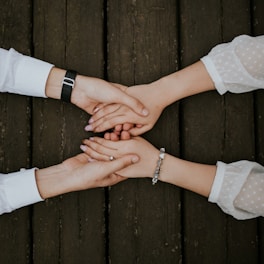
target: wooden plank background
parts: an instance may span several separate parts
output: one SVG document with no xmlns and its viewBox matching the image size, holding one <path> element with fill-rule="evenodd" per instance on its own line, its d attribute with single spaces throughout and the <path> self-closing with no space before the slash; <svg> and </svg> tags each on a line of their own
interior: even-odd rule
<svg viewBox="0 0 264 264">
<path fill-rule="evenodd" d="M 111 188 L 90 190 L 61 196 L 0 216 L 0 241 L 1 247 L 0 264 L 27 263 L 111 263 L 115 264 L 132 263 L 220 263 L 264 263 L 264 222 L 263 218 L 245 221 L 238 221 L 224 214 L 216 205 L 208 203 L 206 199 L 168 184 L 159 183 L 154 189 L 149 180 L 136 179 L 124 182 Z M 0 42 L 3 49 L 13 47 L 18 51 L 47 61 L 64 68 L 74 68 L 80 73 L 130 85 L 150 82 L 190 64 L 207 54 L 215 44 L 228 41 L 241 34 L 264 35 L 264 2 L 260 0 L 196 0 L 95 0 L 91 1 L 77 0 L 66 1 L 36 0 L 6 1 L 0 0 Z M 165 146 L 169 153 L 190 160 L 212 164 L 219 160 L 229 162 L 241 159 L 256 160 L 264 165 L 264 95 L 263 91 L 239 95 L 227 94 L 221 97 L 214 91 L 184 99 L 167 108 L 154 128 L 144 136 L 158 147 Z M 43 167 L 55 164 L 79 152 L 79 146 L 82 139 L 89 136 L 83 129 L 88 119 L 88 115 L 74 106 L 53 100 L 0 93 L 0 168 L 3 173 L 15 171 L 22 167 Z"/>
</svg>

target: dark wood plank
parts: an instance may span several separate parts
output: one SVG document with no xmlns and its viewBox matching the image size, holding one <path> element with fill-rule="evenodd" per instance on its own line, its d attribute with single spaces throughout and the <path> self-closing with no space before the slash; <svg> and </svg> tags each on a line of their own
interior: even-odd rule
<svg viewBox="0 0 264 264">
<path fill-rule="evenodd" d="M 215 163 L 216 160 L 223 159 L 228 162 L 243 158 L 250 159 L 254 158 L 254 129 L 252 95 L 227 95 L 221 98 L 214 93 L 208 93 L 185 100 L 183 105 L 184 117 L 184 156 L 189 159 L 205 163 Z M 226 217 L 203 199 L 189 193 L 185 195 L 186 225 L 186 263 L 192 263 L 199 258 L 204 263 L 226 263 L 230 258 L 230 263 L 239 263 L 242 254 L 243 263 L 256 263 L 257 259 L 256 240 L 256 221 L 242 222 L 235 221 L 230 217 Z M 229 41 L 237 35 L 250 32 L 250 4 L 246 1 L 221 1 L 217 2 L 213 1 L 198 1 L 194 4 L 190 1 L 182 1 L 182 7 L 183 57 L 183 63 L 188 64 L 204 55 L 205 47 L 209 51 L 215 44 L 225 41 Z M 245 227 L 248 231 L 245 237 Z M 241 127 L 238 132 L 237 127 Z"/>
<path fill-rule="evenodd" d="M 109 205 L 110 209 L 109 222 L 109 262 L 114 263 L 175 263 L 181 261 L 181 223 L 180 202 L 179 198 L 180 194 L 178 188 L 160 183 L 154 189 L 149 180 L 130 180 L 111 188 L 109 195 Z M 177 8 L 176 1 L 162 1 L 120 1 L 108 1 L 108 44 L 109 48 L 108 61 L 108 74 L 110 81 L 119 82 L 129 85 L 149 82 L 175 71 L 177 67 Z M 166 146 L 168 151 L 174 155 L 178 154 L 178 105 L 176 104 L 166 111 L 153 131 L 146 136 L 156 147 Z"/>
<path fill-rule="evenodd" d="M 104 189 L 96 189 L 65 196 L 65 200 L 62 208 L 65 212 L 64 227 L 71 226 L 71 229 L 67 228 L 63 230 L 61 259 L 65 263 L 81 263 L 86 259 L 95 263 L 105 263 L 105 209 L 105 204 Z M 67 1 L 67 33 L 66 58 L 66 67 L 75 69 L 79 72 L 89 76 L 104 78 L 104 23 L 103 16 L 104 0 L 96 1 L 74 0 L 76 1 Z M 65 143 L 64 152 L 66 156 L 71 156 L 75 153 L 80 152 L 79 147 L 82 139 L 89 136 L 83 129 L 88 120 L 88 115 L 84 112 L 69 106 L 64 111 L 64 115 L 67 116 L 65 130 Z"/>
<path fill-rule="evenodd" d="M 104 201 L 104 189 L 98 189 L 79 193 L 69 194 L 49 200 L 34 207 L 34 259 L 39 263 L 81 263 L 84 259 L 88 259 L 95 263 L 104 263 L 105 244 Z M 103 77 L 103 58 L 104 54 L 103 33 L 103 19 L 102 15 L 103 1 L 96 1 L 90 2 L 78 0 L 58 2 L 48 1 L 36 1 L 34 8 L 34 30 L 35 56 L 53 63 L 60 67 L 76 69 L 80 73 L 94 76 Z M 50 100 L 36 99 L 34 103 L 34 164 L 41 167 L 57 163 L 68 157 L 80 152 L 79 147 L 82 139 L 88 136 L 83 129 L 88 119 L 88 115 L 72 105 Z"/>
<path fill-rule="evenodd" d="M 193 96 L 182 101 L 182 131 L 183 141 L 181 142 L 183 158 L 198 162 L 214 164 L 222 153 L 222 145 L 224 133 L 224 128 L 222 122 L 224 115 L 222 108 L 222 98 L 218 96 L 215 92 L 210 92 L 204 94 Z M 192 193 L 185 192 L 184 199 L 184 259 L 185 263 L 226 263 L 225 231 L 225 217 L 217 207 L 208 203 L 206 199 Z M 183 51 L 181 64 L 184 67 L 196 61 L 204 55 L 221 40 L 221 1 L 181 1 L 181 46 Z"/>
<path fill-rule="evenodd" d="M 63 144 L 64 124 L 65 120 L 63 110 L 63 105 L 59 102 L 46 99 L 34 99 L 33 104 L 33 164 L 40 168 L 52 165 L 60 162 L 63 158 Z M 65 58 L 65 51 L 66 39 L 65 26 L 66 0 L 57 4 L 45 1 L 36 1 L 34 5 L 34 52 L 34 56 L 41 59 L 46 60 L 59 66 L 63 66 Z M 58 263 L 60 259 L 61 244 L 62 220 L 61 203 L 62 197 L 58 197 L 34 206 L 33 225 L 33 238 L 34 248 L 33 257 L 35 262 L 40 263 Z"/>
<path fill-rule="evenodd" d="M 30 145 L 30 99 L 24 96 L 13 95 L 9 94 L 0 94 L 0 167 L 1 173 L 13 172 L 18 170 L 23 167 L 28 168 L 31 162 Z M 0 217 L 0 242 L 1 246 L 0 263 L 27 263 L 31 255 L 31 243 L 30 208 L 28 207 L 16 211 L 10 214 L 5 214 Z M 0 34 L 0 39 L 1 47 L 8 49 L 12 47 L 25 54 L 30 55 L 31 49 L 31 1 L 24 0 L 16 3 L 12 1 L 1 1 L 0 8 L 1 15 L 0 20 L 1 29 Z"/>
<path fill-rule="evenodd" d="M 264 165 L 264 121 L 263 122 L 264 110 L 263 104 L 264 98 L 264 94 L 263 90 L 260 90 L 255 93 L 255 121 L 256 127 L 255 131 L 256 141 L 256 159 L 260 164 Z M 264 2 L 260 0 L 253 0 L 252 3 L 252 9 L 253 13 L 252 15 L 253 19 L 252 32 L 256 36 L 264 34 L 264 19 L 263 14 L 264 6 Z M 264 254 L 263 250 L 264 246 L 264 221 L 263 217 L 258 220 L 258 228 L 259 234 L 258 232 L 259 250 L 259 263 L 264 263 Z"/>
</svg>

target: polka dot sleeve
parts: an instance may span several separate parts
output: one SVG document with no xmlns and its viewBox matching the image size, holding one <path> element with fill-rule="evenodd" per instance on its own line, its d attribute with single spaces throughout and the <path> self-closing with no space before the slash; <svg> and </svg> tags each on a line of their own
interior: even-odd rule
<svg viewBox="0 0 264 264">
<path fill-rule="evenodd" d="M 226 213 L 231 215 L 235 218 L 240 220 L 254 218 L 260 216 L 264 216 L 264 167 L 255 162 L 245 161 L 239 161 L 230 164 L 226 164 L 222 162 L 217 162 L 217 171 L 209 198 L 209 202 L 217 203 L 220 208 Z"/>
<path fill-rule="evenodd" d="M 211 50 L 209 54 L 201 59 L 205 66 L 215 85 L 215 87 L 220 94 L 223 94 L 228 91 L 235 93 L 241 93 L 263 88 L 264 88 L 264 36 L 252 37 L 246 35 L 237 36 L 232 42 L 218 45 Z"/>
</svg>

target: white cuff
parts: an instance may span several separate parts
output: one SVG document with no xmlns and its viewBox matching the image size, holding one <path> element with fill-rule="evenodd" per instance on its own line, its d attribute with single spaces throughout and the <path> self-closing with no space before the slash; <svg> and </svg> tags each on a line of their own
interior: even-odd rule
<svg viewBox="0 0 264 264">
<path fill-rule="evenodd" d="M 27 56 L 23 56 L 19 62 L 15 74 L 15 79 L 14 90 L 19 94 L 27 95 L 37 97 L 46 97 L 45 90 L 46 82 L 51 69 L 53 65 L 43 61 Z"/>
<path fill-rule="evenodd" d="M 259 216 L 259 215 L 234 207 L 234 202 L 237 196 L 240 192 L 248 176 L 251 172 L 254 167 L 255 167 L 256 163 L 242 160 L 234 163 L 226 164 L 222 162 L 217 161 L 217 170 L 216 174 L 210 194 L 208 200 L 211 202 L 215 203 L 226 213 L 231 215 L 235 218 L 240 220 L 253 218 Z"/>
<path fill-rule="evenodd" d="M 216 165 L 217 167 L 216 173 L 212 187 L 208 200 L 210 202 L 215 203 L 219 200 L 218 199 L 220 193 L 224 178 L 225 174 L 225 169 L 226 167 L 224 162 L 218 161 Z"/>
<path fill-rule="evenodd" d="M 227 90 L 223 82 L 221 77 L 216 69 L 214 64 L 213 62 L 208 55 L 200 59 L 203 63 L 205 65 L 206 69 L 208 72 L 210 76 L 214 83 L 216 89 L 220 95 L 222 95 L 227 92 Z"/>
<path fill-rule="evenodd" d="M 45 90 L 46 82 L 51 69 L 55 65 L 27 56 L 23 55 L 11 48 L 9 51 L 0 48 L 0 92 L 7 92 L 17 94 L 39 97 L 46 97 Z"/>
<path fill-rule="evenodd" d="M 24 206 L 43 201 L 38 191 L 38 190 L 35 177 L 35 172 L 36 168 L 32 168 L 34 169 L 27 170 L 23 169 L 18 172 L 12 173 L 5 175 L 4 186 L 5 184 L 5 190 L 7 201 L 8 202 L 11 209 L 12 210 L 14 210 Z"/>
</svg>

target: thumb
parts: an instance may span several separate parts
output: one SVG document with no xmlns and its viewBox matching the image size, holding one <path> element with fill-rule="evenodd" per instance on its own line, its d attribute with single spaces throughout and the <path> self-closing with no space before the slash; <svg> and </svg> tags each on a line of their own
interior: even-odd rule
<svg viewBox="0 0 264 264">
<path fill-rule="evenodd" d="M 137 163 L 139 161 L 139 157 L 137 155 L 129 154 L 131 155 L 126 155 L 113 161 L 107 162 L 107 166 L 105 166 L 107 170 L 107 173 L 110 174 L 114 173 L 130 165 Z"/>
<path fill-rule="evenodd" d="M 144 125 L 141 127 L 134 127 L 129 130 L 128 130 L 131 135 L 134 136 L 138 136 L 146 132 L 152 128 L 147 126 L 148 125 Z"/>
<path fill-rule="evenodd" d="M 131 108 L 134 112 L 142 116 L 148 116 L 149 112 L 149 110 L 137 99 L 133 97 L 128 95 L 124 92 L 119 91 L 123 94 L 118 97 L 118 103 L 124 104 Z"/>
</svg>

